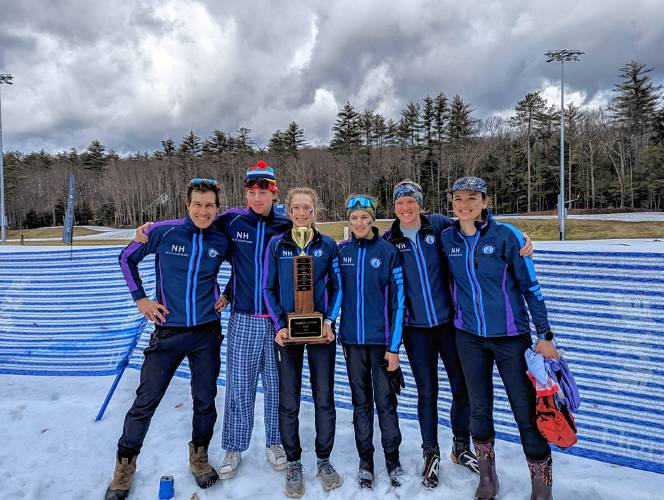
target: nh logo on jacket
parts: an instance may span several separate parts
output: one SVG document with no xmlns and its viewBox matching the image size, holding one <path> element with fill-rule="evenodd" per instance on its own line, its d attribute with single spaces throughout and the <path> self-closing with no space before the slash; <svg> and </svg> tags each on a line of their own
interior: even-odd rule
<svg viewBox="0 0 664 500">
<path fill-rule="evenodd" d="M 184 254 L 186 250 L 185 245 L 182 245 L 172 244 L 171 248 L 171 252 L 177 254 Z"/>
</svg>

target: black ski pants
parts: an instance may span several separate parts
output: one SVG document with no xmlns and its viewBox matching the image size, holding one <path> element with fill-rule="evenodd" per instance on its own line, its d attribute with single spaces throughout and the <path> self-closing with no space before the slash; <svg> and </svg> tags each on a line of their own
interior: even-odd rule
<svg viewBox="0 0 664 500">
<path fill-rule="evenodd" d="M 307 357 L 314 408 L 316 436 L 315 441 L 316 458 L 322 459 L 329 458 L 334 444 L 336 417 L 334 398 L 334 376 L 336 352 L 336 342 L 325 344 L 314 344 L 306 345 Z M 282 442 L 288 461 L 297 461 L 301 459 L 302 451 L 299 434 L 299 414 L 301 398 L 302 376 L 305 345 L 283 346 L 275 344 L 279 383 L 279 428 Z"/>
<path fill-rule="evenodd" d="M 140 452 L 152 418 L 168 387 L 180 363 L 187 357 L 191 373 L 191 390 L 193 401 L 192 442 L 197 446 L 207 446 L 211 440 L 217 416 L 215 401 L 220 365 L 220 349 L 223 338 L 219 322 L 215 322 L 189 328 L 158 328 L 152 335 L 149 345 L 144 351 L 144 360 L 141 371 L 140 382 L 133 405 L 125 417 L 123 433 L 118 442 L 118 455 L 123 456 L 133 456 Z"/>
<path fill-rule="evenodd" d="M 526 456 L 535 460 L 540 460 L 550 455 L 550 447 L 538 429 L 536 423 L 536 391 L 527 375 L 528 367 L 523 353 L 532 345 L 531 334 L 499 337 L 483 337 L 457 330 L 457 345 L 469 391 L 471 408 L 471 429 L 474 440 L 483 442 L 494 438 L 495 434 L 493 415 L 493 368 L 495 363 L 505 388 L 512 411 L 519 430 L 522 447 Z"/>
<path fill-rule="evenodd" d="M 397 397 L 390 385 L 388 375 L 383 362 L 387 347 L 380 345 L 363 345 L 343 344 L 351 392 L 353 408 L 353 422 L 355 434 L 356 445 L 360 459 L 373 464 L 373 456 L 374 452 L 373 439 L 374 401 L 377 409 L 379 425 L 381 432 L 381 441 L 386 461 L 393 462 L 399 459 L 399 448 L 402 439 L 400 431 L 397 410 Z"/>
<path fill-rule="evenodd" d="M 416 382 L 418 397 L 418 417 L 422 440 L 422 447 L 425 451 L 438 450 L 438 399 L 439 395 L 438 366 L 438 358 L 442 360 L 451 389 L 452 399 L 450 418 L 453 435 L 458 439 L 468 441 L 470 436 L 470 405 L 467 387 L 456 344 L 456 330 L 451 322 L 430 328 L 408 327 L 404 328 L 404 344 L 412 372 Z"/>
</svg>

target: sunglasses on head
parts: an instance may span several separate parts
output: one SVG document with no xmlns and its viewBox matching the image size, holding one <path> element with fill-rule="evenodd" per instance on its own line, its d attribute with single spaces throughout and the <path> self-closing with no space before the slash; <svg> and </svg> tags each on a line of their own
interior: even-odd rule
<svg viewBox="0 0 664 500">
<path fill-rule="evenodd" d="M 194 185 L 207 184 L 209 184 L 213 186 L 217 186 L 217 181 L 213 179 L 203 178 L 193 178 L 195 179 L 191 179 L 190 183 Z"/>
<path fill-rule="evenodd" d="M 269 189 L 271 185 L 276 184 L 275 182 L 268 179 L 262 178 L 248 178 L 250 179 L 245 179 L 244 183 L 244 187 L 248 189 L 256 188 L 260 189 L 265 190 Z"/>
<path fill-rule="evenodd" d="M 346 204 L 346 209 L 351 209 L 358 205 L 362 207 L 375 209 L 376 207 L 375 203 L 372 199 L 360 196 L 355 196 L 349 200 Z"/>
</svg>

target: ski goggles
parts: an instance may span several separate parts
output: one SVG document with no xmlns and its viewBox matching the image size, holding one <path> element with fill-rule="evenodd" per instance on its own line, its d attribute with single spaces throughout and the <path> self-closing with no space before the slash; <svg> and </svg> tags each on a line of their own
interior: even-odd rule
<svg viewBox="0 0 664 500">
<path fill-rule="evenodd" d="M 213 179 L 205 178 L 195 178 L 191 179 L 190 184 L 197 186 L 198 185 L 204 184 L 208 184 L 216 187 L 217 185 L 217 181 Z"/>
<path fill-rule="evenodd" d="M 346 204 L 346 209 L 352 209 L 358 206 L 358 205 L 363 208 L 370 208 L 374 210 L 376 209 L 376 205 L 373 199 L 361 196 L 356 196 L 348 200 Z"/>
<path fill-rule="evenodd" d="M 348 217 L 352 211 L 357 210 L 363 210 L 369 213 L 375 220 L 376 214 L 376 204 L 373 199 L 362 196 L 355 196 L 347 201 L 346 206 L 346 213 Z"/>
<path fill-rule="evenodd" d="M 244 180 L 244 185 L 245 189 L 252 189 L 269 190 L 274 192 L 278 191 L 275 180 L 263 178 L 249 178 Z"/>
</svg>

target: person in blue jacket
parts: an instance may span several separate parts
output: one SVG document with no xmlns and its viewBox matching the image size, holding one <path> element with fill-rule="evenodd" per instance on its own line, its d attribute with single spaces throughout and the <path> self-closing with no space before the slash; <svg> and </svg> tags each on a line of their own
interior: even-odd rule
<svg viewBox="0 0 664 500">
<path fill-rule="evenodd" d="M 188 214 L 184 219 L 162 221 L 154 224 L 148 230 L 150 237 L 147 243 L 132 242 L 120 254 L 119 261 L 126 283 L 139 311 L 150 321 L 155 323 L 155 330 L 144 353 L 145 357 L 141 370 L 140 381 L 133 404 L 126 416 L 122 435 L 119 440 L 114 477 L 106 493 L 106 500 L 127 498 L 136 468 L 136 458 L 140 451 L 152 417 L 165 393 L 176 370 L 185 357 L 189 360 L 193 403 L 192 439 L 189 445 L 191 469 L 199 486 L 205 488 L 215 483 L 219 476 L 208 462 L 207 448 L 212 437 L 217 415 L 215 401 L 220 364 L 220 349 L 222 338 L 219 313 L 215 309 L 215 298 L 219 296 L 217 276 L 222 261 L 229 258 L 230 242 L 226 235 L 212 225 L 219 207 L 219 188 L 213 179 L 193 179 L 187 188 Z M 138 271 L 138 263 L 149 254 L 155 254 L 156 300 L 148 298 Z"/>
<path fill-rule="evenodd" d="M 398 476 L 402 474 L 399 453 L 401 438 L 397 413 L 397 397 L 390 380 L 399 368 L 399 350 L 401 342 L 405 305 L 403 275 L 400 256 L 395 247 L 380 237 L 378 230 L 374 225 L 376 214 L 376 201 L 368 195 L 351 195 L 346 202 L 346 212 L 352 232 L 351 238 L 339 243 L 339 263 L 342 281 L 342 311 L 339 330 L 339 336 L 343 346 L 352 398 L 355 439 L 360 460 L 359 467 L 359 481 L 361 487 L 372 487 L 374 478 L 373 409 L 376 404 L 386 465 L 390 479 L 395 486 L 399 484 Z"/>
<path fill-rule="evenodd" d="M 536 423 L 536 392 L 526 373 L 528 369 L 524 355 L 532 343 L 528 310 L 535 326 L 538 342 L 535 350 L 548 358 L 558 358 L 548 320 L 546 307 L 531 258 L 518 255 L 524 241 L 522 233 L 511 225 L 497 222 L 488 210 L 486 183 L 478 177 L 462 177 L 456 181 L 450 190 L 454 212 L 459 219 L 453 226 L 443 230 L 440 237 L 452 278 L 452 297 L 455 307 L 454 323 L 458 350 L 469 391 L 471 410 L 471 430 L 480 469 L 480 480 L 475 496 L 479 498 L 493 498 L 498 492 L 499 484 L 495 468 L 492 373 L 495 362 L 504 385 L 519 432 L 531 475 L 533 500 L 551 499 L 552 465 L 549 445 L 538 429 Z"/>
<path fill-rule="evenodd" d="M 274 170 L 263 161 L 258 161 L 256 165 L 248 168 L 245 175 L 244 186 L 247 208 L 235 208 L 227 210 L 215 219 L 214 226 L 222 230 L 231 241 L 232 267 L 231 277 L 222 295 L 218 298 L 216 307 L 223 310 L 230 301 L 231 310 L 228 332 L 225 401 L 222 435 L 222 447 L 226 452 L 219 473 L 221 479 L 229 479 L 235 475 L 241 461 L 241 453 L 249 448 L 254 421 L 254 413 L 257 383 L 260 375 L 264 393 L 264 419 L 267 460 L 275 470 L 284 470 L 287 465 L 287 459 L 281 443 L 278 412 L 278 378 L 274 348 L 273 324 L 263 299 L 262 284 L 264 273 L 264 255 L 268 243 L 272 237 L 290 229 L 291 221 L 286 217 L 275 213 L 274 206 L 278 191 Z M 145 239 L 141 231 L 148 226 L 143 225 L 137 233 L 137 240 Z"/>
<path fill-rule="evenodd" d="M 397 218 L 383 237 L 397 248 L 401 254 L 405 283 L 407 312 L 404 327 L 404 345 L 416 383 L 418 398 L 418 418 L 421 432 L 424 463 L 422 470 L 423 484 L 430 488 L 438 486 L 440 454 L 438 440 L 438 359 L 442 360 L 451 389 L 452 398 L 450 419 L 453 435 L 452 461 L 465 466 L 474 472 L 479 472 L 476 458 L 470 449 L 470 408 L 467 388 L 456 346 L 455 328 L 452 322 L 454 311 L 450 290 L 447 263 L 440 246 L 440 232 L 454 224 L 450 218 L 439 214 L 425 214 L 423 193 L 419 184 L 407 179 L 396 184 L 393 191 L 393 207 Z M 522 254 L 532 253 L 532 246 L 528 238 Z"/>
<path fill-rule="evenodd" d="M 286 200 L 287 210 L 293 224 L 293 229 L 270 239 L 266 253 L 263 287 L 265 303 L 274 324 L 279 385 L 279 421 L 281 437 L 288 461 L 285 494 L 290 497 L 300 497 L 304 495 L 298 417 L 301 399 L 302 373 L 305 345 L 284 345 L 288 337 L 288 313 L 295 312 L 294 257 L 301 255 L 311 256 L 313 260 L 313 278 L 314 310 L 324 315 L 323 333 L 327 340 L 327 344 L 310 344 L 306 346 L 314 408 L 316 434 L 315 445 L 317 460 L 317 475 L 326 491 L 342 486 L 342 480 L 330 461 L 335 433 L 336 415 L 334 399 L 334 377 L 336 354 L 335 337 L 333 327 L 341 307 L 341 277 L 339 269 L 337 244 L 333 238 L 321 234 L 315 227 L 315 220 L 318 207 L 318 197 L 315 191 L 309 188 L 293 188 L 288 192 Z"/>
</svg>

